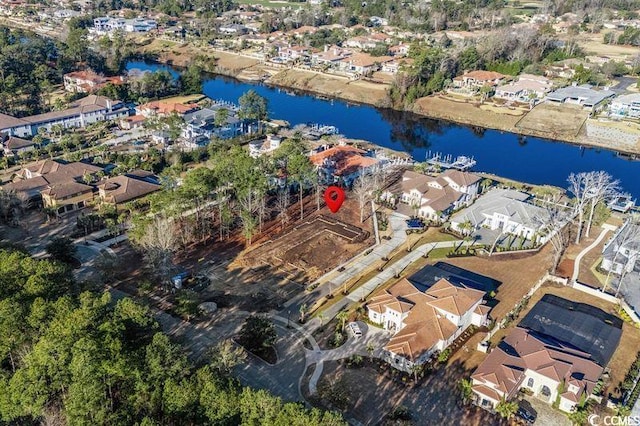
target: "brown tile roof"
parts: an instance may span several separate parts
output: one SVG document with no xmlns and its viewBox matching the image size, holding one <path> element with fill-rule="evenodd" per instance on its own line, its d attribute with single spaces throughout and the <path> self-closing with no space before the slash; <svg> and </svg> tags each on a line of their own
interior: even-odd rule
<svg viewBox="0 0 640 426">
<path fill-rule="evenodd" d="M 146 181 L 132 174 L 113 177 L 106 180 L 98 186 L 101 196 L 106 202 L 116 204 L 127 202 L 144 196 L 161 189 L 161 186 Z"/>
<path fill-rule="evenodd" d="M 22 119 L 16 118 L 12 116 L 0 113 L 0 129 L 7 129 L 15 127 L 29 125 L 30 123 Z"/>
<path fill-rule="evenodd" d="M 509 397 L 517 391 L 524 379 L 526 370 L 532 370 L 559 383 L 563 380 L 576 384 L 579 389 L 578 394 L 573 396 L 578 398 L 583 389 L 590 395 L 603 371 L 602 367 L 595 363 L 589 354 L 574 349 L 559 342 L 553 342 L 547 339 L 543 340 L 524 328 L 516 327 L 489 355 L 470 377 L 481 383 L 489 383 L 494 385 Z"/>
<path fill-rule="evenodd" d="M 93 188 L 87 185 L 72 181 L 73 182 L 67 182 L 52 184 L 48 186 L 41 191 L 43 195 L 47 195 L 53 199 L 59 200 L 65 197 L 73 196 L 85 193 L 92 192 Z"/>
<path fill-rule="evenodd" d="M 482 178 L 481 177 L 472 173 L 464 172 L 458 170 L 452 169 L 447 169 L 442 175 L 442 177 L 447 177 L 457 184 L 461 186 L 469 186 L 478 181 Z"/>
<path fill-rule="evenodd" d="M 440 314 L 439 310 L 455 313 L 457 315 L 463 314 L 475 304 L 481 301 L 484 295 L 482 291 L 455 286 L 444 279 L 440 280 L 425 292 L 420 292 L 408 279 L 404 278 L 382 293 L 373 297 L 367 305 L 368 309 L 382 314 L 388 308 L 401 313 L 409 313 L 403 321 L 404 327 L 393 336 L 385 348 L 393 353 L 401 355 L 411 360 L 415 360 L 432 348 L 441 340 L 448 340 L 457 332 L 458 326 Z"/>
<path fill-rule="evenodd" d="M 181 103 L 158 100 L 159 101 L 154 101 L 138 106 L 138 110 L 151 110 L 158 114 L 163 114 L 167 115 L 172 113 L 183 114 L 196 110 L 200 107 L 196 104 L 192 103 L 186 104 Z"/>
<path fill-rule="evenodd" d="M 507 77 L 507 76 L 497 72 L 480 70 L 475 70 L 477 71 L 472 71 L 465 73 L 462 77 L 470 78 L 474 79 L 478 81 L 491 81 Z"/>
<path fill-rule="evenodd" d="M 11 150 L 16 150 L 28 147 L 36 145 L 33 141 L 27 140 L 12 136 L 10 136 L 4 143 L 5 147 Z"/>
</svg>

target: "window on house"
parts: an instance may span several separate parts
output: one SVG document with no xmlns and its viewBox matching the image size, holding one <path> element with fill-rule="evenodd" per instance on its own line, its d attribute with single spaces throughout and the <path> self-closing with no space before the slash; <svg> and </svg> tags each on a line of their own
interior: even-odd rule
<svg viewBox="0 0 640 426">
<path fill-rule="evenodd" d="M 529 378 L 527 382 L 527 387 L 532 388 L 533 388 L 534 384 L 534 380 L 533 378 Z"/>
</svg>

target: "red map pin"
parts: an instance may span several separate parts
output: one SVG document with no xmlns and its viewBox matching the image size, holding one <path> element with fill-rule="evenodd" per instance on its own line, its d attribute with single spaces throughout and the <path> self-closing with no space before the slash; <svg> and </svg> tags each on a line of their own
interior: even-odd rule
<svg viewBox="0 0 640 426">
<path fill-rule="evenodd" d="M 337 213 L 345 199 L 345 194 L 344 190 L 339 187 L 335 186 L 329 186 L 324 193 L 324 199 L 327 205 L 332 213 Z"/>
</svg>

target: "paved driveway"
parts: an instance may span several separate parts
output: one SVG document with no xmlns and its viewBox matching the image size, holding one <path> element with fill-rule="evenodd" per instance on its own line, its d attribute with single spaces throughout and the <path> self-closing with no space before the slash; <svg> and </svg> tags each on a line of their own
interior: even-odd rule
<svg viewBox="0 0 640 426">
<path fill-rule="evenodd" d="M 267 389 L 272 393 L 283 398 L 288 401 L 305 401 L 300 393 L 300 380 L 305 370 L 305 359 L 299 334 L 293 333 L 284 326 L 276 323 L 278 338 L 276 345 L 278 360 L 275 365 L 270 365 L 258 358 L 249 354 L 246 362 L 236 368 L 234 372 L 242 384 L 256 388 Z"/>
</svg>

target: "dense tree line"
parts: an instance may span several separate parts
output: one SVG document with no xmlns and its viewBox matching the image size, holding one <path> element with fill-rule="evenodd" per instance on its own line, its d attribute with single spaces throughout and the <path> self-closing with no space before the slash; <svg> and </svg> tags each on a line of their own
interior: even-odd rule
<svg viewBox="0 0 640 426">
<path fill-rule="evenodd" d="M 266 392 L 241 387 L 228 375 L 229 351 L 222 344 L 209 358 L 207 364 L 197 367 L 189 361 L 181 347 L 173 343 L 161 332 L 149 309 L 127 298 L 115 301 L 109 293 L 79 292 L 66 266 L 47 260 L 34 260 L 26 254 L 15 250 L 0 250 L 0 390 L 0 422 L 19 424 L 81 424 L 104 425 L 124 424 L 151 425 L 161 424 L 270 425 L 344 425 L 340 415 L 305 409 L 301 404 L 285 403 Z"/>
</svg>

